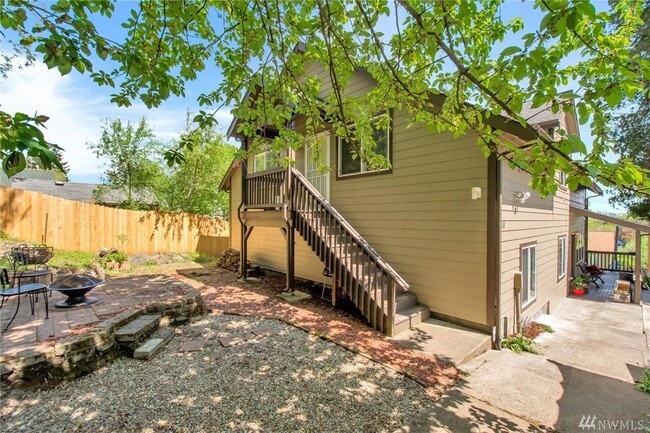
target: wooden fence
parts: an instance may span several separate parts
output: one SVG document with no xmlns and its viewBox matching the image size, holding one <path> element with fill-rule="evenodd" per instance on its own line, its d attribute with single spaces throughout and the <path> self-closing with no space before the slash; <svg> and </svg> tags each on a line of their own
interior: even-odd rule
<svg viewBox="0 0 650 433">
<path fill-rule="evenodd" d="M 218 256 L 229 247 L 229 224 L 223 220 L 190 214 L 152 211 L 135 211 L 112 208 L 93 204 L 68 200 L 40 193 L 0 186 L 0 230 L 13 237 L 33 243 L 45 243 L 58 249 L 97 252 L 102 248 L 116 248 L 129 254 L 142 253 L 150 254 L 171 252 L 184 253 L 197 251 L 214 256 Z"/>
</svg>

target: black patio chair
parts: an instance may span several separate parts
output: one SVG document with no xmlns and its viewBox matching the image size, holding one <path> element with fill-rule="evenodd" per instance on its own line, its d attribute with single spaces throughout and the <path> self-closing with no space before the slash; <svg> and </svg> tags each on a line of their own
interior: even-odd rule
<svg viewBox="0 0 650 433">
<path fill-rule="evenodd" d="M 1 287 L 0 294 L 0 309 L 4 306 L 5 300 L 10 297 L 17 297 L 16 308 L 14 313 L 11 319 L 4 329 L 7 330 L 15 318 L 20 307 L 20 301 L 23 295 L 25 295 L 29 298 L 31 309 L 31 314 L 34 315 L 35 311 L 35 303 L 39 293 L 42 293 L 45 303 L 46 315 L 45 319 L 49 319 L 49 310 L 47 294 L 47 285 L 36 283 L 21 285 L 19 277 L 17 286 L 12 286 L 7 269 L 3 268 L 0 272 L 0 283 Z"/>
<path fill-rule="evenodd" d="M 49 283 L 53 281 L 52 271 L 46 263 L 49 258 L 43 264 L 43 260 L 39 260 L 39 256 L 35 256 L 32 247 L 21 248 L 20 246 L 5 253 L 5 258 L 9 263 L 12 269 L 11 281 L 11 285 L 16 286 L 22 280 L 31 279 L 33 283 L 37 283 L 37 278 L 49 277 Z M 41 259 L 45 258 L 41 255 Z M 50 297 L 53 295 L 50 292 Z M 32 260 L 36 262 L 35 264 Z"/>
<path fill-rule="evenodd" d="M 595 288 L 600 288 L 600 286 L 597 282 L 597 280 L 600 280 L 604 282 L 599 273 L 589 272 L 586 267 L 583 263 L 579 263 L 578 265 L 583 275 L 587 275 L 590 279 L 590 283 L 592 283 L 597 287 Z"/>
</svg>

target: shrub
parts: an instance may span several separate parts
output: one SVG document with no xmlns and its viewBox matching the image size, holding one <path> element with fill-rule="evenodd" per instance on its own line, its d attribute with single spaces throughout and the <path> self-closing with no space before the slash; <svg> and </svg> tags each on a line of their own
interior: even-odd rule
<svg viewBox="0 0 650 433">
<path fill-rule="evenodd" d="M 521 335 L 514 336 L 505 338 L 502 342 L 502 346 L 518 354 L 524 352 L 535 354 L 539 354 L 535 347 L 535 343 L 531 340 Z"/>
<path fill-rule="evenodd" d="M 640 380 L 636 381 L 636 383 L 635 387 L 638 391 L 650 394 L 650 366 L 649 366 L 643 369 L 643 376 Z"/>
<path fill-rule="evenodd" d="M 103 257 L 103 262 L 106 263 L 114 261 L 121 264 L 122 263 L 127 261 L 129 256 L 124 253 L 118 252 L 113 252 Z"/>
</svg>

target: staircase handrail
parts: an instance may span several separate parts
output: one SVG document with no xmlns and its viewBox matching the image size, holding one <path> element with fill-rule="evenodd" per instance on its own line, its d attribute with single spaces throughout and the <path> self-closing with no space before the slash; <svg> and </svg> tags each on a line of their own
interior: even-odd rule
<svg viewBox="0 0 650 433">
<path fill-rule="evenodd" d="M 305 189 L 315 198 L 324 209 L 334 217 L 341 226 L 364 251 L 377 265 L 401 287 L 405 290 L 409 290 L 409 285 L 372 247 L 352 226 L 320 193 L 304 176 L 301 172 L 294 168 L 290 168 L 295 179 L 300 182 Z"/>
</svg>

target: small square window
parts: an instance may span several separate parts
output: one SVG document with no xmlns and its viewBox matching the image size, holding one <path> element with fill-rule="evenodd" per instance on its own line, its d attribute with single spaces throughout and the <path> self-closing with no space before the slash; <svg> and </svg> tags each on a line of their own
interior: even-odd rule
<svg viewBox="0 0 650 433">
<path fill-rule="evenodd" d="M 254 172 L 259 172 L 271 169 L 279 166 L 278 161 L 277 154 L 270 150 L 254 155 Z"/>
<path fill-rule="evenodd" d="M 386 169 L 371 169 L 369 165 L 359 155 L 354 153 L 354 148 L 350 142 L 338 136 L 338 144 L 337 148 L 338 156 L 338 173 L 339 177 L 351 176 L 365 173 L 387 171 Z M 373 122 L 373 136 L 376 146 L 374 150 L 375 153 L 384 157 L 390 162 L 390 144 L 391 133 L 390 128 L 384 129 L 377 127 L 377 122 Z"/>
</svg>

